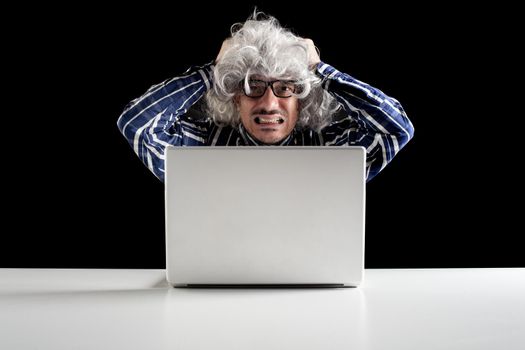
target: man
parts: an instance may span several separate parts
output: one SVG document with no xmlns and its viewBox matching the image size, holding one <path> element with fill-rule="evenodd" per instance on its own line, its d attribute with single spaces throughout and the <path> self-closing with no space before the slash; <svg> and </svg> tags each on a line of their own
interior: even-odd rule
<svg viewBox="0 0 525 350">
<path fill-rule="evenodd" d="M 164 180 L 164 150 L 166 146 L 220 146 L 281 145 L 286 146 L 321 145 L 332 146 L 361 145 L 367 149 L 367 180 L 372 179 L 413 136 L 414 130 L 399 102 L 376 89 L 342 72 L 321 61 L 311 40 L 298 37 L 280 26 L 275 18 L 255 14 L 244 23 L 233 26 L 231 38 L 225 40 L 215 62 L 204 66 L 191 68 L 182 76 L 171 79 L 150 88 L 145 94 L 128 105 L 118 120 L 118 127 L 140 158 L 159 179 Z M 206 105 L 201 115 L 196 117 L 187 112 L 202 98 Z"/>
</svg>

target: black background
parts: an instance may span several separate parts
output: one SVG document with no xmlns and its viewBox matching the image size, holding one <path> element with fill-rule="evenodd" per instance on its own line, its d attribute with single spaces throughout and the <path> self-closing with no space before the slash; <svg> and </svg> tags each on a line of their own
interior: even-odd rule
<svg viewBox="0 0 525 350">
<path fill-rule="evenodd" d="M 165 268 L 163 186 L 141 163 L 116 127 L 117 118 L 127 103 L 145 92 L 150 86 L 185 71 L 189 66 L 204 64 L 214 59 L 232 23 L 245 21 L 253 9 L 252 3 L 232 8 L 214 8 L 197 4 L 176 7 L 128 8 L 113 12 L 103 8 L 61 8 L 58 16 L 53 8 L 32 9 L 31 14 L 15 13 L 20 19 L 10 31 L 4 84 L 8 91 L 3 117 L 3 179 L 4 216 L 1 242 L 0 267 L 85 268 Z M 400 100 L 414 124 L 416 136 L 396 157 L 392 163 L 367 186 L 366 268 L 503 267 L 525 266 L 520 240 L 521 192 L 520 156 L 522 132 L 515 124 L 523 116 L 517 92 L 510 84 L 520 73 L 512 66 L 518 59 L 513 52 L 512 27 L 502 28 L 494 19 L 505 20 L 506 15 L 489 8 L 472 12 L 429 5 L 408 9 L 348 4 L 346 8 L 315 6 L 287 8 L 281 4 L 259 4 L 259 9 L 277 17 L 283 25 L 299 35 L 313 39 L 320 50 L 322 60 Z"/>
</svg>

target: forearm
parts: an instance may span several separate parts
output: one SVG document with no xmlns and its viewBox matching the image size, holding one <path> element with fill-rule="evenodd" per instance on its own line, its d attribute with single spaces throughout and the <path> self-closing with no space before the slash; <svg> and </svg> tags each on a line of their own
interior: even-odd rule
<svg viewBox="0 0 525 350">
<path fill-rule="evenodd" d="M 367 149 L 369 168 L 369 180 L 387 165 L 397 153 L 414 136 L 414 129 L 404 110 L 398 101 L 386 95 L 381 91 L 346 74 L 338 71 L 334 68 L 321 62 L 317 67 L 318 73 L 323 79 L 323 87 L 338 100 L 349 117 L 353 119 L 353 128 L 347 130 L 348 138 L 348 144 L 355 144 L 363 146 Z"/>
<path fill-rule="evenodd" d="M 117 124 L 120 130 L 141 160 L 154 172 L 157 177 L 162 178 L 159 169 L 163 169 L 162 164 L 154 164 L 164 161 L 164 148 L 168 145 L 181 145 L 184 140 L 183 131 L 180 124 L 181 118 L 193 104 L 197 102 L 211 86 L 211 71 L 210 64 L 200 67 L 192 67 L 185 75 L 168 80 L 152 87 L 142 96 L 130 102 L 118 119 Z"/>
</svg>

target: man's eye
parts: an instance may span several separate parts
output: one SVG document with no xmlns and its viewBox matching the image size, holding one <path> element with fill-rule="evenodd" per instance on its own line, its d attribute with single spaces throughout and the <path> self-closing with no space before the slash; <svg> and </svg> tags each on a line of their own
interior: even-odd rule
<svg viewBox="0 0 525 350">
<path fill-rule="evenodd" d="M 286 92 L 293 92 L 295 89 L 294 85 L 291 85 L 287 84 L 289 85 L 281 85 L 277 88 L 281 91 Z"/>
</svg>

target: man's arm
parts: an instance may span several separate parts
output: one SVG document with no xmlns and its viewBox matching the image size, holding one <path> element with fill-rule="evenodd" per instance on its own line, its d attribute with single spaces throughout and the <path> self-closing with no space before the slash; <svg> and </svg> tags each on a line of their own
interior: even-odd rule
<svg viewBox="0 0 525 350">
<path fill-rule="evenodd" d="M 386 95 L 381 91 L 350 76 L 339 71 L 327 64 L 320 62 L 317 66 L 317 72 L 324 80 L 323 87 L 339 101 L 347 114 L 347 118 L 334 122 L 323 130 L 324 145 L 343 145 L 343 144 L 364 146 L 367 151 L 367 180 L 370 180 L 386 166 L 399 151 L 414 136 L 414 128 L 398 101 Z"/>
<path fill-rule="evenodd" d="M 186 145 L 204 145 L 207 137 L 207 123 L 199 123 L 186 120 L 183 116 L 193 104 L 197 102 L 212 85 L 211 72 L 211 63 L 202 67 L 192 67 L 183 75 L 166 81 L 160 84 L 153 86 L 142 96 L 130 102 L 120 116 L 117 123 L 120 130 L 141 160 L 159 179 L 164 180 L 164 151 L 166 146 L 171 145 L 177 146 Z"/>
</svg>

